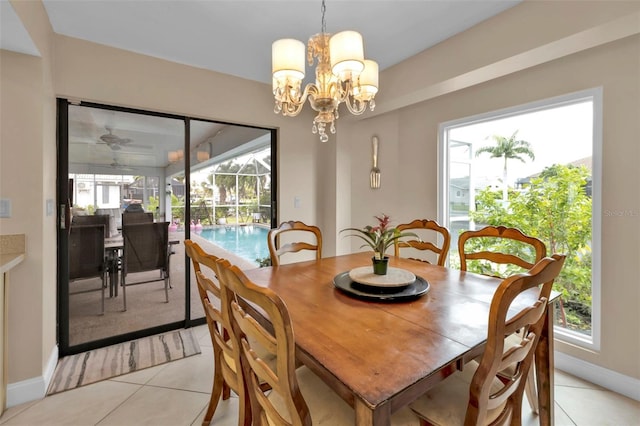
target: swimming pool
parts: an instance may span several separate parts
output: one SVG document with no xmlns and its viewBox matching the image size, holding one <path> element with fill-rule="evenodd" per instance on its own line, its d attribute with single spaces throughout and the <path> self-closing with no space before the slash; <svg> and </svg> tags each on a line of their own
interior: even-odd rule
<svg viewBox="0 0 640 426">
<path fill-rule="evenodd" d="M 198 233 L 199 236 L 243 258 L 253 261 L 267 257 L 269 257 L 267 242 L 268 229 L 263 227 L 253 225 L 239 226 L 222 226 L 210 229 L 204 229 Z"/>
</svg>

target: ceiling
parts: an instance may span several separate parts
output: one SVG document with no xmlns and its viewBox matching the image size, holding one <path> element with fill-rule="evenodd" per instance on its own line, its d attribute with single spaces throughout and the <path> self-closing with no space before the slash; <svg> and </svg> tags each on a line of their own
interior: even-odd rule
<svg viewBox="0 0 640 426">
<path fill-rule="evenodd" d="M 306 42 L 310 36 L 321 31 L 321 0 L 166 0 L 160 1 L 138 0 L 115 1 L 111 0 L 42 0 L 54 32 L 64 35 L 264 83 L 271 83 L 271 43 L 279 38 L 295 38 Z M 326 32 L 333 33 L 349 29 L 358 31 L 364 36 L 365 57 L 377 61 L 382 71 L 517 4 L 523 0 L 326 0 Z M 94 110 L 75 121 L 70 121 L 70 153 L 78 163 L 99 164 L 110 167 L 124 163 L 131 168 L 138 166 L 168 167 L 167 152 L 178 148 L 181 138 L 167 121 L 143 119 L 139 124 L 125 114 L 102 110 Z M 39 56 L 37 48 L 8 0 L 0 0 L 0 48 L 32 55 Z M 202 123 L 202 128 L 192 133 L 192 147 L 217 134 L 223 125 L 215 123 Z M 133 141 L 119 150 L 105 144 L 99 137 L 108 133 L 108 128 L 119 137 Z M 235 131 L 245 137 L 256 138 L 256 132 L 232 125 L 222 133 L 228 140 Z M 307 78 L 313 77 L 313 70 L 308 65 Z M 238 139 L 237 144 L 246 143 Z"/>
<path fill-rule="evenodd" d="M 279 38 L 295 38 L 304 42 L 321 30 L 321 0 L 166 0 L 160 1 L 138 0 L 115 1 L 111 0 L 42 0 L 54 32 L 65 35 L 164 59 L 271 84 L 271 43 Z M 378 62 L 382 71 L 517 4 L 523 0 L 326 0 L 326 30 L 331 33 L 349 29 L 359 31 L 363 36 L 365 44 L 365 56 Z M 8 0 L 0 0 L 2 4 L 1 48 L 33 54 L 34 47 L 21 25 Z"/>
</svg>

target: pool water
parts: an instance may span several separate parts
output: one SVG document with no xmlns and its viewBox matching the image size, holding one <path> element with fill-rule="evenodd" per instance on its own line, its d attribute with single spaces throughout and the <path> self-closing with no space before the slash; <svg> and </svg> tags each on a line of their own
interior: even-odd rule
<svg viewBox="0 0 640 426">
<path fill-rule="evenodd" d="M 258 226 L 251 225 L 241 226 L 222 226 L 210 229 L 204 229 L 198 233 L 199 236 L 243 258 L 253 261 L 264 258 L 269 256 L 267 240 L 268 229 Z"/>
</svg>

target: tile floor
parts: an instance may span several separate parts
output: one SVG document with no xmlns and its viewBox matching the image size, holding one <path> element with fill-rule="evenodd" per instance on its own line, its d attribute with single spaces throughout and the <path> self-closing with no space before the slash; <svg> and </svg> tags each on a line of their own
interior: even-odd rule
<svg viewBox="0 0 640 426">
<path fill-rule="evenodd" d="M 0 425 L 116 425 L 121 426 L 132 425 L 177 426 L 200 425 L 206 409 L 212 382 L 212 349 L 206 326 L 194 328 L 201 346 L 202 354 L 54 395 L 40 400 L 9 408 L 0 419 Z M 627 426 L 640 425 L 640 403 L 556 370 L 556 419 L 556 425 L 598 426 L 603 425 Z M 220 403 L 212 423 L 221 426 L 236 426 L 237 398 L 232 398 Z M 525 401 L 523 425 L 537 425 L 537 418 L 531 414 Z"/>
</svg>

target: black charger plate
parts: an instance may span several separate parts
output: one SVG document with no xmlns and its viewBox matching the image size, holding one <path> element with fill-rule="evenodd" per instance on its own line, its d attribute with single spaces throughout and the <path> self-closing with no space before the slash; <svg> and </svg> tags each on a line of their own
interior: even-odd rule
<svg viewBox="0 0 640 426">
<path fill-rule="evenodd" d="M 333 282 L 336 288 L 351 296 L 367 300 L 384 301 L 401 301 L 413 299 L 421 296 L 427 293 L 430 289 L 430 285 L 424 278 L 417 276 L 415 281 L 405 286 L 399 287 L 382 287 L 365 285 L 352 281 L 348 271 L 339 274 L 335 276 Z"/>
</svg>

